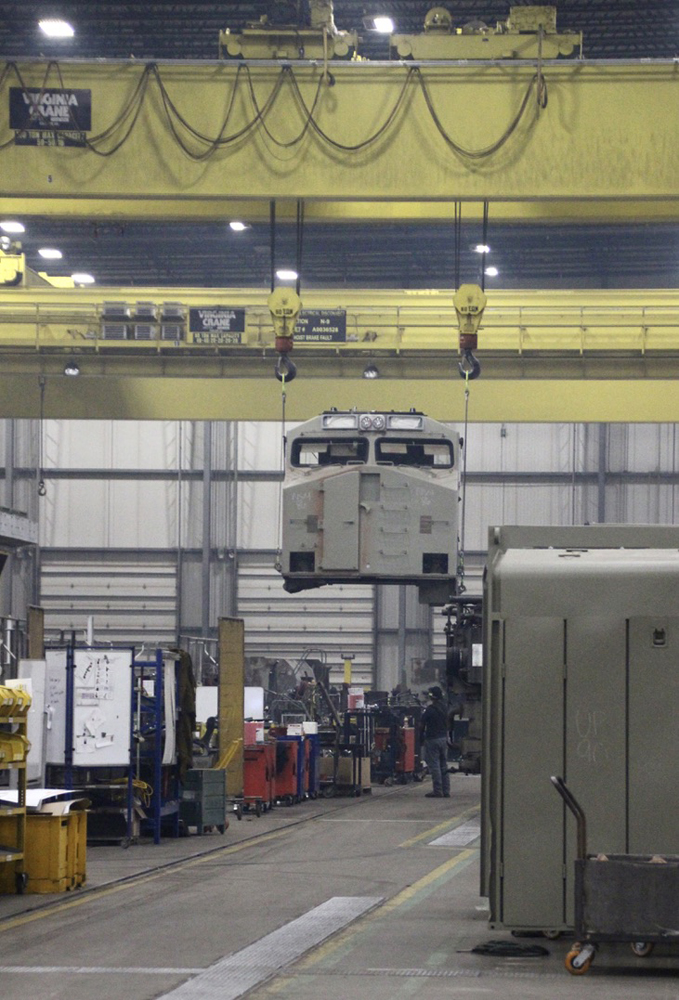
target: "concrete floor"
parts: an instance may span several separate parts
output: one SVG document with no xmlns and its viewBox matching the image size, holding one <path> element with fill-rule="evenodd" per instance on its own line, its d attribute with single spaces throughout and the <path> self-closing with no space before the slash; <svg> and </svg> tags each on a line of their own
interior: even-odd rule
<svg viewBox="0 0 679 1000">
<path fill-rule="evenodd" d="M 481 786 L 477 777 L 453 776 L 451 800 L 425 799 L 428 784 L 378 789 L 360 799 L 320 800 L 233 822 L 224 836 L 214 834 L 122 848 L 97 846 L 89 849 L 87 888 L 58 896 L 0 896 L 0 995 L 3 1000 L 95 1000 L 145 1000 L 170 994 L 184 983 L 182 996 L 222 997 L 222 985 L 202 981 L 201 972 L 334 897 L 380 897 L 380 904 L 249 992 L 257 1000 L 341 1000 L 452 1000 L 476 996 L 526 1000 L 537 998 L 595 998 L 679 1000 L 679 955 L 660 954 L 637 960 L 626 946 L 603 947 L 587 977 L 569 977 L 562 962 L 572 940 L 539 941 L 550 953 L 542 958 L 489 958 L 469 953 L 475 945 L 511 936 L 487 929 L 485 901 L 478 896 L 478 840 L 463 847 L 432 846 L 431 841 L 463 823 L 475 823 Z"/>
</svg>

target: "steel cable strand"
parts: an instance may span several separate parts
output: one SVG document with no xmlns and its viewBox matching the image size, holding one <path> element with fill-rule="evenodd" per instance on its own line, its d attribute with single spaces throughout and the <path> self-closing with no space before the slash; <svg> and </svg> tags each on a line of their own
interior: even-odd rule
<svg viewBox="0 0 679 1000">
<path fill-rule="evenodd" d="M 216 137 L 209 137 L 200 132 L 181 114 L 171 98 L 158 72 L 156 77 L 169 127 L 179 146 L 190 158 L 197 162 L 207 160 L 217 149 L 236 141 L 253 128 L 256 123 L 256 119 L 249 123 L 233 135 L 224 137 L 224 134 L 232 114 L 237 93 L 238 82 L 242 68 L 239 64 L 226 114 L 218 133 Z M 196 153 L 188 147 L 179 133 L 173 121 L 173 115 L 186 130 L 198 140 L 208 144 L 208 149 L 200 153 Z M 275 99 L 281 83 L 277 82 L 268 100 Z"/>
<path fill-rule="evenodd" d="M 307 107 L 293 72 L 291 76 L 292 83 L 298 99 L 305 112 L 309 117 L 309 124 L 320 138 L 339 151 L 346 152 L 357 152 L 368 147 L 379 139 L 389 128 L 397 116 L 404 101 L 409 81 L 414 72 L 414 68 L 409 68 L 401 91 L 393 108 L 381 126 L 371 136 L 359 143 L 351 145 L 341 143 L 331 138 L 318 124 Z"/>
<path fill-rule="evenodd" d="M 133 93 L 116 120 L 104 130 L 96 135 L 86 139 L 86 146 L 97 155 L 106 157 L 116 152 L 127 140 L 138 119 L 143 104 L 151 73 L 155 64 L 150 63 L 145 66 Z M 131 125 L 121 140 L 109 150 L 102 151 L 97 148 L 95 144 L 104 141 L 112 136 L 122 125 L 132 112 L 135 102 L 138 102 Z M 66 89 L 64 83 L 60 65 L 56 63 L 58 76 L 62 89 Z M 69 113 L 75 128 L 82 131 L 70 108 Z"/>
<path fill-rule="evenodd" d="M 250 132 L 271 109 L 277 98 L 282 85 L 282 76 L 278 78 L 262 109 L 258 109 L 255 117 L 238 131 L 228 136 L 218 136 L 216 140 L 202 135 L 189 124 L 178 111 L 173 103 L 161 78 L 157 78 L 169 127 L 178 145 L 189 157 L 197 161 L 203 160 L 214 153 L 218 148 L 234 143 Z M 179 121 L 195 135 L 212 144 L 211 148 L 203 153 L 196 153 L 187 146 L 175 125 L 171 114 L 175 114 Z M 231 98 L 235 102 L 235 91 Z M 226 127 L 226 120 L 222 129 Z"/>
<path fill-rule="evenodd" d="M 413 71 L 417 76 L 428 110 L 437 129 L 446 143 L 459 155 L 469 159 L 484 159 L 496 152 L 505 145 L 516 130 L 524 114 L 534 87 L 538 79 L 538 73 L 534 75 L 529 83 L 517 113 L 504 133 L 498 140 L 489 146 L 478 150 L 465 149 L 450 136 L 444 127 L 435 109 L 427 86 L 419 67 L 415 67 Z M 546 101 L 546 81 L 543 85 L 544 100 Z"/>
<path fill-rule="evenodd" d="M 130 113 L 133 106 L 138 97 L 141 90 L 145 85 L 143 80 L 148 74 L 149 67 L 145 67 L 141 76 L 133 93 L 117 119 L 109 126 L 96 136 L 90 137 L 89 142 L 96 142 L 110 137 L 120 126 Z M 76 130 L 83 131 L 82 127 L 70 106 L 69 107 L 69 115 L 71 122 Z M 54 64 L 56 68 L 59 83 L 62 89 L 66 89 L 60 64 L 56 60 Z"/>
<path fill-rule="evenodd" d="M 306 119 L 299 134 L 294 138 L 285 142 L 280 141 L 276 139 L 268 127 L 263 117 L 262 120 L 262 127 L 269 139 L 278 147 L 284 149 L 293 147 L 302 141 L 308 131 L 311 124 L 311 118 L 316 108 L 320 95 L 323 81 L 321 77 L 317 86 L 316 92 L 310 113 L 304 105 L 297 105 L 305 115 Z M 251 78 L 248 67 L 247 76 L 251 101 L 257 111 L 258 105 Z M 286 66 L 282 68 L 281 78 L 289 76 L 294 77 L 291 68 Z M 293 96 L 297 99 L 298 88 L 293 85 Z"/>
</svg>

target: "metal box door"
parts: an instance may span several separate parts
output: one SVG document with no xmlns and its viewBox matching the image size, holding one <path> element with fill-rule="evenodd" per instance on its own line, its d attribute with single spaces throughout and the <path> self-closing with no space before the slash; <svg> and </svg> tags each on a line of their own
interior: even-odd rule
<svg viewBox="0 0 679 1000">
<path fill-rule="evenodd" d="M 325 570 L 357 571 L 359 567 L 359 493 L 360 476 L 355 471 L 327 478 L 323 488 L 323 544 L 320 569 Z"/>
<path fill-rule="evenodd" d="M 549 781 L 550 775 L 561 772 L 563 759 L 564 622 L 559 618 L 519 617 L 505 623 L 502 772 L 503 776 L 502 859 L 502 894 L 501 921 L 508 925 L 546 929 L 560 926 L 563 915 L 563 829 L 562 806 Z"/>
<path fill-rule="evenodd" d="M 679 620 L 660 615 L 656 617 L 637 617 L 629 619 L 629 844 L 626 850 L 632 854 L 679 853 L 679 799 L 675 793 L 677 766 L 679 759 L 679 726 L 676 718 L 679 708 Z"/>
</svg>

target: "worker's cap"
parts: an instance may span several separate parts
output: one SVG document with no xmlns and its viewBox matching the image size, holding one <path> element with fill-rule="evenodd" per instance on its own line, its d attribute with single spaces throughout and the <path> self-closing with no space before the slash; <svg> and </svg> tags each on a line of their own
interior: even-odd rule
<svg viewBox="0 0 679 1000">
<path fill-rule="evenodd" d="M 442 689 L 438 686 L 433 686 L 428 689 L 427 695 L 434 699 L 442 699 L 443 695 Z"/>
</svg>

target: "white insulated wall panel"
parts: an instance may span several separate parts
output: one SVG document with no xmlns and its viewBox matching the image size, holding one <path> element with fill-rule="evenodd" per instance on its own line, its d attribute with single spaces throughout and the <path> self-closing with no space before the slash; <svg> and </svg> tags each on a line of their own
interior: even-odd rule
<svg viewBox="0 0 679 1000">
<path fill-rule="evenodd" d="M 486 550 L 489 525 L 560 525 L 573 523 L 573 504 L 578 510 L 579 502 L 579 489 L 574 494 L 569 485 L 490 485 L 468 484 L 466 490 L 466 503 L 464 548 L 468 551 Z"/>
<path fill-rule="evenodd" d="M 570 424 L 530 424 L 470 423 L 467 428 L 465 449 L 468 472 L 563 472 L 572 469 L 573 457 L 574 426 Z M 455 428 L 461 436 L 465 437 L 464 424 L 449 425 Z"/>
<path fill-rule="evenodd" d="M 238 483 L 238 504 L 239 516 L 238 547 L 245 549 L 278 549 L 280 542 L 280 505 L 281 483 L 249 481 Z"/>
<path fill-rule="evenodd" d="M 41 500 L 40 545 L 45 546 L 75 548 L 89 547 L 98 548 L 169 548 L 177 545 L 177 488 L 174 483 L 161 481 L 48 480 L 46 496 Z"/>
<path fill-rule="evenodd" d="M 283 590 L 282 579 L 270 563 L 252 557 L 240 565 L 239 572 L 238 614 L 245 620 L 246 654 L 284 658 L 294 665 L 306 649 L 324 650 L 335 682 L 341 682 L 343 673 L 342 652 L 355 653 L 352 671 L 356 683 L 370 685 L 373 677 L 373 589 L 369 585 L 324 587 L 294 595 L 288 594 Z"/>
<path fill-rule="evenodd" d="M 169 561 L 161 561 L 132 563 L 112 560 L 101 562 L 94 559 L 70 560 L 51 559 L 48 551 L 44 552 L 42 566 L 42 605 L 45 609 L 45 624 L 48 635 L 53 639 L 58 631 L 75 631 L 79 640 L 84 639 L 89 615 L 94 616 L 95 638 L 99 641 L 115 643 L 138 643 L 143 640 L 147 645 L 158 645 L 176 641 L 176 564 Z"/>
<path fill-rule="evenodd" d="M 159 421 L 45 420 L 44 427 L 45 466 L 76 469 L 97 468 L 126 469 L 173 469 L 177 467 L 179 422 L 173 421 Z"/>
<path fill-rule="evenodd" d="M 244 470 L 273 471 L 282 470 L 282 424 L 278 422 L 253 422 L 243 421 L 238 424 L 238 443 L 239 467 Z M 291 423 L 286 421 L 285 428 L 286 435 L 298 426 L 297 422 Z"/>
</svg>

